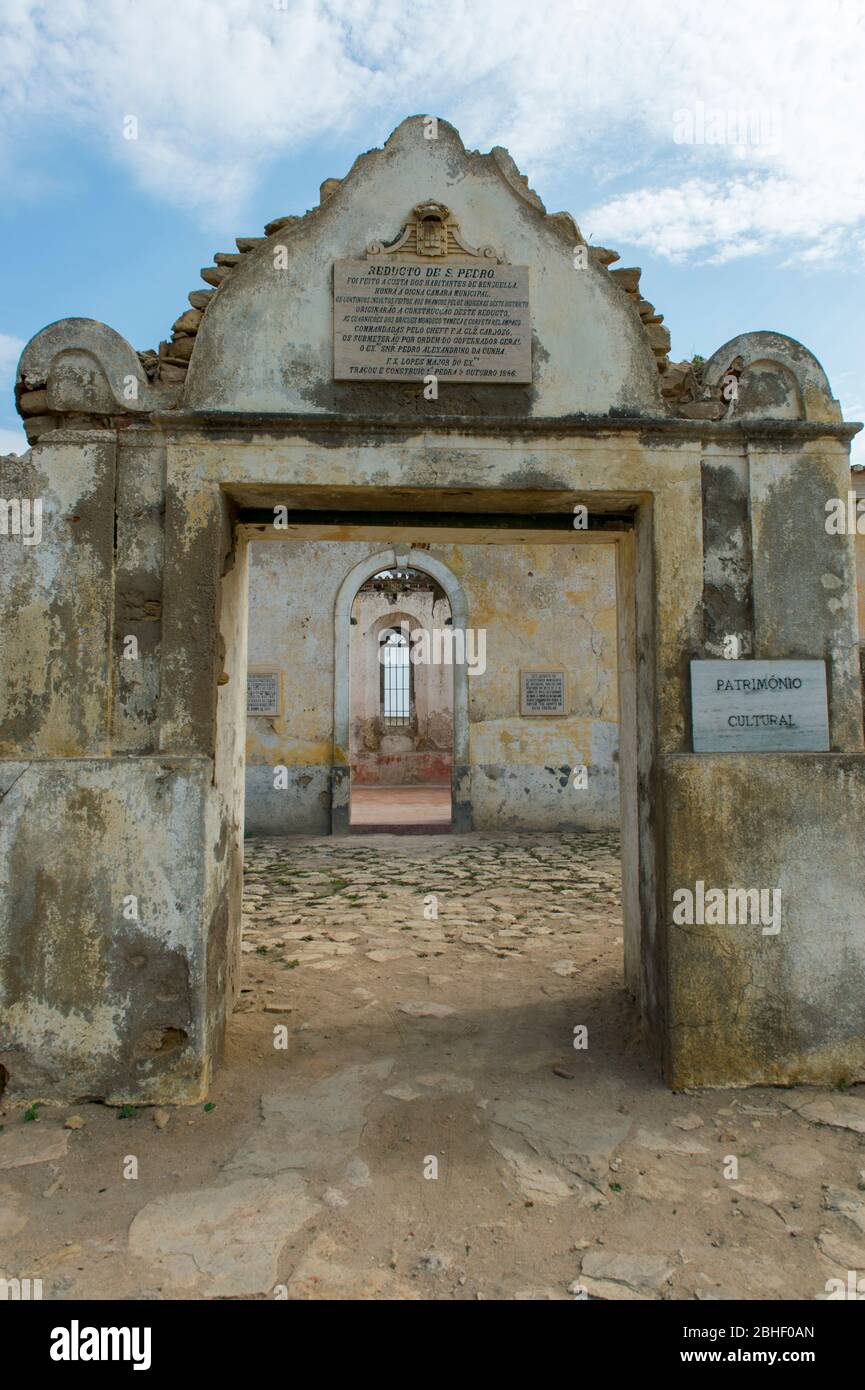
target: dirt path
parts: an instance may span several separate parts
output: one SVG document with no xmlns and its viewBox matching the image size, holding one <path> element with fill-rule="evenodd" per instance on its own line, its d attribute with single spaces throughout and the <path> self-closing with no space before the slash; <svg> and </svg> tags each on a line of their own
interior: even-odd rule
<svg viewBox="0 0 865 1390">
<path fill-rule="evenodd" d="M 42 1107 L 34 1123 L 10 1105 L 0 1115 L 0 1269 L 8 1278 L 42 1278 L 44 1297 L 536 1298 L 540 1297 L 823 1299 L 827 1280 L 865 1271 L 865 1099 L 861 1086 L 846 1093 L 771 1089 L 671 1094 L 660 1084 L 642 1049 L 634 1012 L 623 990 L 617 842 L 615 836 L 434 836 L 248 841 L 246 882 L 245 984 L 209 1109 L 139 1110 L 125 1118 L 103 1106 Z M 587 1028 L 587 1048 L 572 1045 L 579 1027 Z"/>
</svg>

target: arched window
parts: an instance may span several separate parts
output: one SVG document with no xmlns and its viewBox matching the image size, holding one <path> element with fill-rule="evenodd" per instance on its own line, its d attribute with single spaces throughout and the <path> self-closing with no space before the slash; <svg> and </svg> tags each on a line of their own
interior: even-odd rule
<svg viewBox="0 0 865 1390">
<path fill-rule="evenodd" d="M 388 629 L 379 635 L 379 655 L 381 671 L 380 686 L 380 707 L 382 723 L 386 728 L 407 727 L 411 724 L 412 706 L 412 669 L 409 657 L 409 641 L 407 632 L 397 629 Z"/>
</svg>

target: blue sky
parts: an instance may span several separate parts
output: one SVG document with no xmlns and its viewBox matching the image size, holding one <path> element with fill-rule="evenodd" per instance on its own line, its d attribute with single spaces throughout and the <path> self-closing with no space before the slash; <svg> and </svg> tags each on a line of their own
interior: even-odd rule
<svg viewBox="0 0 865 1390">
<path fill-rule="evenodd" d="M 643 268 L 642 289 L 666 317 L 674 359 L 712 351 L 743 330 L 774 329 L 800 339 L 821 359 L 847 419 L 865 418 L 865 0 L 829 0 L 819 7 L 773 0 L 691 14 L 643 0 L 515 2 L 419 0 L 395 13 L 373 0 L 87 0 L 4 0 L 0 41 L 0 449 L 25 448 L 12 400 L 14 371 L 22 345 L 48 321 L 73 315 L 97 318 L 117 329 L 138 349 L 158 346 L 217 250 L 233 251 L 235 235 L 256 235 L 271 218 L 315 206 L 321 180 L 346 173 L 357 153 L 381 143 L 405 115 L 428 112 L 454 121 L 470 149 L 505 144 L 550 211 L 570 210 L 585 234 Z M 129 115 L 138 122 L 137 140 L 123 138 Z M 865 440 L 853 445 L 857 461 L 865 463 Z"/>
</svg>

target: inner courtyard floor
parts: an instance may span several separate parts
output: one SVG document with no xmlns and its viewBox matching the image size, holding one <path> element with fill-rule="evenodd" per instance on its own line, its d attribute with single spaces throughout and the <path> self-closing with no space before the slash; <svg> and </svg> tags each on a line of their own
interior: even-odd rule
<svg viewBox="0 0 865 1390">
<path fill-rule="evenodd" d="M 451 788 L 447 786 L 415 785 L 374 786 L 351 786 L 350 812 L 350 824 L 353 830 L 389 829 L 415 832 L 444 832 L 451 822 Z"/>
<path fill-rule="evenodd" d="M 829 1280 L 865 1269 L 865 1091 L 767 1088 L 673 1094 L 663 1086 L 641 1043 L 635 1008 L 624 991 L 618 845 L 616 835 L 353 835 L 344 839 L 247 840 L 242 990 L 207 1106 L 118 1108 L 82 1101 L 66 1107 L 5 1105 L 0 1122 L 0 1275 L 43 1279 L 44 1298 L 535 1299 L 820 1299 Z"/>
</svg>

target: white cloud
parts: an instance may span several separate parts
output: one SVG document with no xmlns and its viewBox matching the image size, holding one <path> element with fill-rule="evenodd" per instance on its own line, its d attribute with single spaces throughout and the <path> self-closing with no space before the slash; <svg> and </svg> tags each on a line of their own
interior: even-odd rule
<svg viewBox="0 0 865 1390">
<path fill-rule="evenodd" d="M 23 429 L 0 428 L 0 455 L 18 454 L 23 455 L 27 450 L 29 446 Z"/>
<path fill-rule="evenodd" d="M 831 0 L 818 8 L 776 0 L 688 11 L 632 0 L 606 7 L 583 0 L 550 0 L 531 8 L 519 0 L 499 0 L 493 8 L 458 0 L 414 0 L 409 6 L 389 7 L 372 0 L 182 0 L 66 2 L 49 8 L 37 0 L 6 0 L 0 71 L 7 85 L 0 130 L 11 162 L 35 119 L 45 116 L 81 128 L 152 194 L 218 219 L 240 209 L 267 162 L 321 138 L 350 133 L 364 149 L 406 114 L 419 108 L 453 118 L 471 147 L 504 143 L 533 178 L 590 165 L 606 180 L 622 170 L 631 188 L 583 214 L 581 221 L 601 238 L 642 242 L 663 255 L 725 259 L 781 246 L 788 255 L 819 255 L 822 243 L 841 256 L 847 231 L 865 225 L 865 175 L 863 167 L 865 17 L 859 0 Z M 767 146 L 682 145 L 673 141 L 678 112 L 707 108 L 781 113 L 781 138 Z M 123 140 L 123 118 L 138 117 L 139 140 Z"/>
<path fill-rule="evenodd" d="M 839 259 L 847 246 L 854 252 L 856 223 L 865 223 L 865 183 L 841 205 L 824 185 L 806 191 L 792 178 L 778 178 L 755 173 L 720 183 L 691 178 L 677 185 L 626 194 L 588 212 L 587 218 L 603 237 L 648 245 L 655 253 L 677 260 L 698 252 L 704 259 L 721 262 L 795 246 L 790 262 L 825 263 Z"/>
<path fill-rule="evenodd" d="M 0 332 L 0 413 L 14 419 L 14 389 L 15 377 L 18 361 L 25 345 L 24 340 L 12 335 Z M 23 453 L 28 447 L 25 435 L 22 428 L 0 428 L 0 454 Z"/>
<path fill-rule="evenodd" d="M 14 375 L 21 354 L 25 345 L 24 340 L 14 336 L 0 332 L 0 382 L 11 377 L 14 382 Z"/>
</svg>

